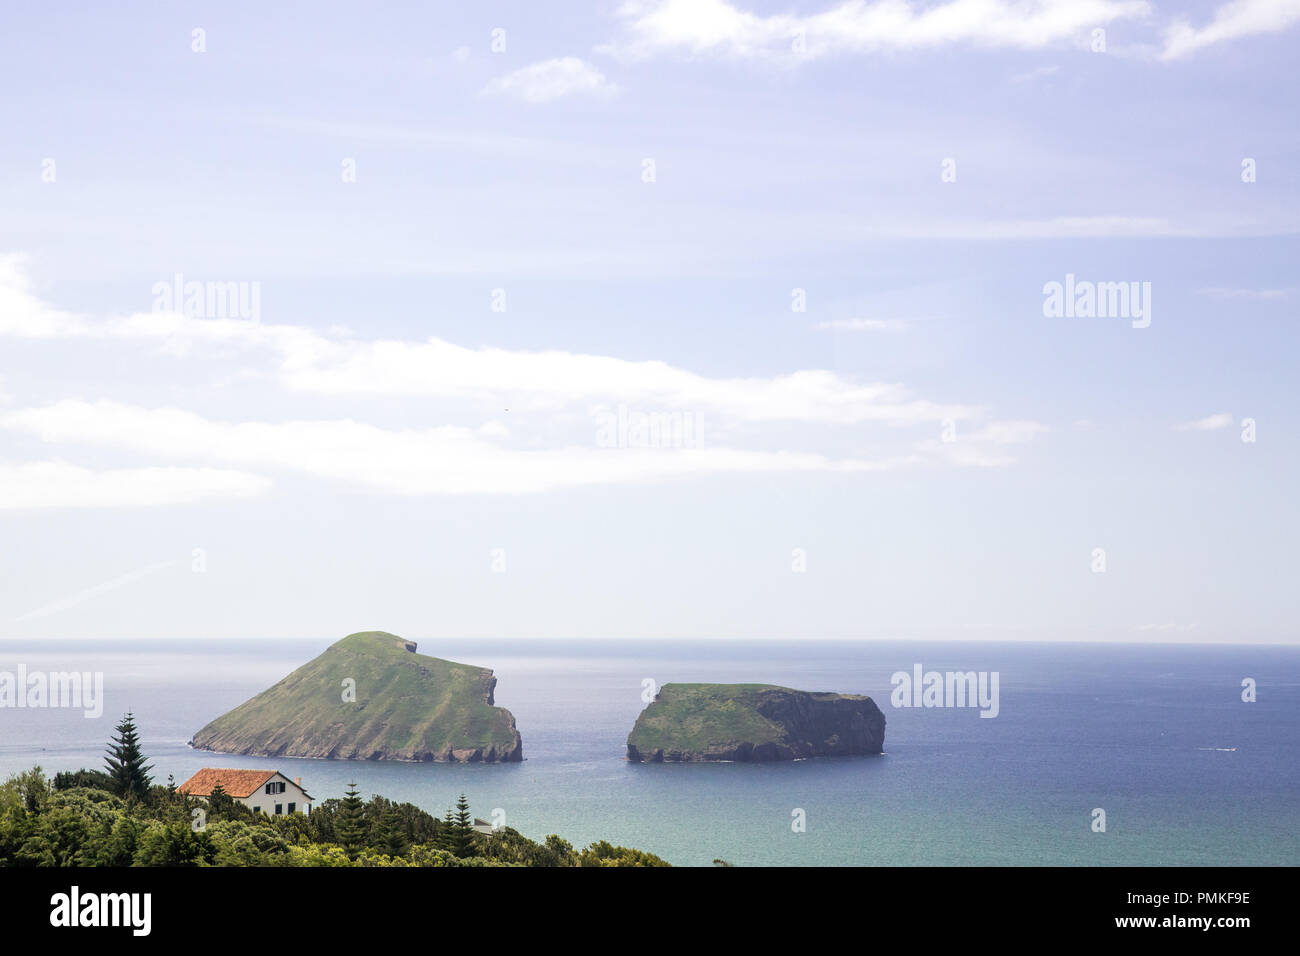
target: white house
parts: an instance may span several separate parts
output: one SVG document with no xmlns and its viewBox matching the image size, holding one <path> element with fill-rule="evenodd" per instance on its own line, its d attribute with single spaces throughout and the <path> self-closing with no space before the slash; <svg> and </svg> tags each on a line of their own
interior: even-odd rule
<svg viewBox="0 0 1300 956">
<path fill-rule="evenodd" d="M 193 797 L 207 798 L 218 785 L 231 797 L 255 810 L 272 816 L 298 812 L 310 814 L 312 798 L 302 787 L 300 777 L 291 780 L 276 770 L 251 770 L 220 768 L 203 768 L 178 787 L 178 791 Z"/>
</svg>

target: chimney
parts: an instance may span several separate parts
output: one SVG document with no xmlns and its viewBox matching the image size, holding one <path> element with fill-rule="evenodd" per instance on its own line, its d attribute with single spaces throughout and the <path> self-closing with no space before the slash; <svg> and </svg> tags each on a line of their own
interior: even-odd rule
<svg viewBox="0 0 1300 956">
<path fill-rule="evenodd" d="M 295 785 L 301 789 L 301 777 L 297 775 L 294 780 Z"/>
</svg>

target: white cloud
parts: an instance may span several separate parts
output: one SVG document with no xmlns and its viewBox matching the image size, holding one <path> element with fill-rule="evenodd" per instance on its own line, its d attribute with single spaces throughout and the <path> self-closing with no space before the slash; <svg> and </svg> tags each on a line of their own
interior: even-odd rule
<svg viewBox="0 0 1300 956">
<path fill-rule="evenodd" d="M 973 431 L 955 429 L 949 440 L 933 439 L 920 443 L 917 447 L 919 452 L 958 467 L 1004 467 L 1012 464 L 1017 460 L 1002 447 L 1030 442 L 1038 435 L 1051 430 L 1046 426 L 1033 421 L 1018 420 L 1014 421 L 994 421 Z"/>
<path fill-rule="evenodd" d="M 306 327 L 249 322 L 236 319 L 200 319 L 162 311 L 101 319 L 53 310 L 31 294 L 21 273 L 0 259 L 0 336 L 34 339 L 108 339 L 149 342 L 171 354 L 267 352 L 277 363 L 281 385 L 296 391 L 338 395 L 358 394 L 439 397 L 495 401 L 503 394 L 527 408 L 548 409 L 608 399 L 644 407 L 693 410 L 740 422 L 797 422 L 848 425 L 871 422 L 895 426 L 981 418 L 987 413 L 979 406 L 936 402 L 916 397 L 897 383 L 855 383 L 826 370 L 800 370 L 772 377 L 712 378 L 653 360 L 640 361 L 555 350 L 527 352 L 485 347 L 476 349 L 433 338 L 423 341 L 333 339 Z"/>
<path fill-rule="evenodd" d="M 487 347 L 473 349 L 434 339 L 424 343 L 374 342 L 341 349 L 333 356 L 313 356 L 310 362 L 285 362 L 282 373 L 286 386 L 299 390 L 335 394 L 395 394 L 482 398 L 503 393 L 516 396 L 538 409 L 608 398 L 642 406 L 703 410 L 731 420 L 753 422 L 801 422 L 845 425 L 872 422 L 895 426 L 982 416 L 982 409 L 915 398 L 899 384 L 855 384 L 827 370 L 802 370 L 767 378 L 711 378 L 655 361 L 631 361 L 612 357 L 555 351 L 519 352 Z"/>
<path fill-rule="evenodd" d="M 1007 421 L 992 421 L 965 437 L 967 441 L 982 442 L 1001 445 L 1027 443 L 1037 436 L 1051 430 L 1041 423 L 1025 420 L 1009 420 Z"/>
<path fill-rule="evenodd" d="M 220 422 L 177 408 L 149 408 L 112 402 L 65 401 L 43 407 L 0 411 L 0 427 L 40 436 L 47 441 L 79 443 L 135 452 L 160 460 L 301 473 L 397 494 L 523 494 L 590 485 L 666 480 L 693 475 L 754 472 L 864 473 L 907 466 L 1009 464 L 1002 446 L 1027 440 L 1045 427 L 1031 422 L 991 422 L 981 406 L 930 401 L 895 383 L 856 383 L 827 370 L 807 369 L 766 377 L 713 378 L 658 362 L 558 351 L 529 352 L 460 346 L 446 341 L 357 340 L 297 326 L 195 318 L 164 312 L 100 318 L 54 310 L 33 296 L 18 272 L 5 274 L 0 260 L 0 335 L 35 340 L 117 342 L 151 347 L 169 355 L 240 360 L 242 374 L 270 377 L 287 390 L 337 396 L 402 396 L 459 401 L 475 424 L 393 429 L 351 420 Z M 62 474 L 62 493 L 49 492 L 47 506 L 108 502 L 149 504 L 194 497 L 264 491 L 265 480 L 232 472 L 145 469 L 139 472 Z M 617 405 L 659 415 L 678 413 L 709 422 L 710 441 L 673 449 L 608 449 L 573 433 L 585 407 Z M 771 441 L 806 440 L 806 434 L 767 430 L 769 449 L 725 447 L 725 436 L 756 435 L 755 424 L 934 428 L 947 421 L 960 422 L 965 437 L 959 448 L 917 439 L 914 431 L 879 439 L 871 451 L 838 458 L 803 450 L 770 449 Z M 37 500 L 36 481 L 29 480 L 15 500 Z M 134 475 L 145 476 L 159 486 L 129 487 Z M 260 358 L 269 364 L 265 370 L 250 364 Z M 506 408 L 511 426 L 498 416 Z"/>
<path fill-rule="evenodd" d="M 628 33 L 627 40 L 601 49 L 637 58 L 665 51 L 744 58 L 778 57 L 796 60 L 796 38 L 803 37 L 803 57 L 940 47 L 960 43 L 997 47 L 1038 48 L 1083 37 L 1092 29 L 1120 19 L 1144 16 L 1151 8 L 1142 0 L 957 0 L 926 5 L 897 0 L 846 0 L 812 15 L 776 14 L 765 16 L 749 12 L 725 0 L 640 0 L 623 4 L 619 11 Z"/>
<path fill-rule="evenodd" d="M 1300 21 L 1300 0 L 1235 0 L 1216 9 L 1212 22 L 1200 28 L 1195 28 L 1184 20 L 1177 21 L 1166 31 L 1164 48 L 1161 55 L 1166 60 L 1182 58 L 1213 44 L 1259 34 L 1280 32 Z"/>
<path fill-rule="evenodd" d="M 494 79 L 486 86 L 483 92 L 496 95 L 504 95 L 532 103 L 543 103 L 571 95 L 609 97 L 617 93 L 617 86 L 606 79 L 599 69 L 576 57 L 571 56 L 539 62 Z"/>
<path fill-rule="evenodd" d="M 931 221 L 888 227 L 891 233 L 900 237 L 984 240 L 1012 240 L 1068 238 L 1136 238 L 1190 236 L 1198 234 L 1195 230 L 1174 225 L 1164 218 L 1123 215 L 1100 215 L 1096 216 L 1063 216 L 1046 219 L 1024 220 Z"/>
<path fill-rule="evenodd" d="M 906 324 L 900 319 L 871 319 L 855 318 L 853 319 L 845 319 L 829 320 L 816 323 L 813 327 L 818 330 L 843 331 L 902 331 Z"/>
<path fill-rule="evenodd" d="M 202 501 L 251 498 L 266 493 L 272 485 L 268 479 L 248 473 L 204 468 L 148 468 L 96 471 L 57 461 L 0 465 L 0 509 L 13 511 L 74 508 L 134 508 L 198 503 Z"/>
<path fill-rule="evenodd" d="M 1233 426 L 1233 416 L 1228 413 L 1220 413 L 1198 420 L 1179 424 L 1175 426 L 1176 430 L 1183 431 L 1202 431 L 1217 430 Z"/>
<path fill-rule="evenodd" d="M 521 494 L 592 485 L 649 481 L 710 474 L 756 472 L 822 472 L 861 473 L 886 470 L 923 461 L 915 452 L 874 460 L 836 460 L 814 453 L 754 451 L 730 448 L 606 449 L 594 445 L 523 451 L 496 443 L 474 429 L 451 426 L 422 429 L 389 430 L 352 421 L 216 422 L 176 408 L 150 409 L 111 402 L 65 401 L 46 407 L 0 414 L 0 427 L 43 436 L 46 441 L 86 443 L 170 458 L 207 460 L 252 467 L 280 469 L 349 482 L 383 492 L 414 495 Z"/>
<path fill-rule="evenodd" d="M 1262 289 L 1221 287 L 1210 287 L 1197 290 L 1198 294 L 1219 298 L 1273 301 L 1289 298 L 1295 292 L 1295 288 L 1266 288 Z"/>
<path fill-rule="evenodd" d="M 986 241 L 1010 241 L 1032 239 L 1169 238 L 1235 238 L 1292 235 L 1297 231 L 1294 223 L 1275 218 L 1270 221 L 1254 217 L 1201 216 L 1193 210 L 1174 220 L 1163 217 L 1122 214 L 1081 216 L 1059 216 L 1037 219 L 969 219 L 961 220 L 916 218 L 856 221 L 842 229 L 841 236 L 851 240 L 886 239 L 940 239 Z"/>
<path fill-rule="evenodd" d="M 1055 65 L 1041 66 L 1025 72 L 1012 75 L 1009 80 L 1012 84 L 1019 85 L 1027 83 L 1054 75 L 1059 72 L 1059 66 Z"/>
</svg>

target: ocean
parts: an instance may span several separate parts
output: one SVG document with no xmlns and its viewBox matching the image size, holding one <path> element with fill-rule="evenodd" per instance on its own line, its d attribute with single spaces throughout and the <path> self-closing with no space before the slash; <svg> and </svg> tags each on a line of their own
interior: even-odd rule
<svg viewBox="0 0 1300 956">
<path fill-rule="evenodd" d="M 717 858 L 739 865 L 1296 865 L 1300 859 L 1300 647 L 900 642 L 665 642 L 463 641 L 418 639 L 420 652 L 493 668 L 497 677 L 496 702 L 514 712 L 527 758 L 521 764 L 462 765 L 249 758 L 192 751 L 185 743 L 201 725 L 267 687 L 323 650 L 332 641 L 0 642 L 0 671 L 103 671 L 104 715 L 90 720 L 74 709 L 0 709 L 0 775 L 40 766 L 48 772 L 102 766 L 104 746 L 122 712 L 134 711 L 157 780 L 182 782 L 202 766 L 271 767 L 298 778 L 316 801 L 341 796 L 347 784 L 441 814 L 464 792 L 476 817 L 503 811 L 506 824 L 537 840 L 555 832 L 578 847 L 600 839 L 653 852 L 678 865 L 707 865 Z M 625 761 L 625 741 L 639 711 L 646 681 L 768 682 L 804 689 L 869 694 L 887 715 L 885 755 L 763 764 L 633 765 Z M 998 673 L 998 716 L 984 719 L 976 707 L 903 708 L 891 705 L 891 674 L 924 670 Z M 1255 683 L 1255 702 L 1241 700 L 1247 677 Z"/>
</svg>

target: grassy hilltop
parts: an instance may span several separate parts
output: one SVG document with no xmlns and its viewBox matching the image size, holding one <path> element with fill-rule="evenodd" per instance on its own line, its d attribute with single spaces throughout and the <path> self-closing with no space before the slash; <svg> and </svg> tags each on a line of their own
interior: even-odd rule
<svg viewBox="0 0 1300 956">
<path fill-rule="evenodd" d="M 198 749 L 263 756 L 442 761 L 521 761 L 522 743 L 510 711 L 493 705 L 495 679 L 491 670 L 412 652 L 413 644 L 383 631 L 355 633 L 330 646 L 326 651 L 253 698 L 209 723 L 195 734 L 190 744 Z M 355 701 L 345 699 L 345 682 L 355 681 Z"/>
<path fill-rule="evenodd" d="M 663 686 L 652 705 L 642 713 L 629 737 L 629 742 L 642 750 L 662 748 L 691 752 L 701 752 L 718 743 L 746 741 L 757 744 L 779 741 L 784 733 L 784 729 L 757 711 L 760 691 L 783 689 L 774 685 L 760 684 L 733 684 L 671 683 Z"/>
<path fill-rule="evenodd" d="M 813 756 L 881 753 L 886 719 L 871 698 L 858 695 L 806 692 L 768 684 L 729 684 L 671 683 L 663 685 L 654 701 L 641 713 L 628 739 L 628 759 L 635 761 L 783 760 Z"/>
</svg>

